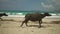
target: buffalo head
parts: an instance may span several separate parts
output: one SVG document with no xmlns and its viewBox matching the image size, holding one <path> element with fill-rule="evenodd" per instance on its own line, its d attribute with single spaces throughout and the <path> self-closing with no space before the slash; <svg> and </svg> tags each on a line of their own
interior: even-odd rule
<svg viewBox="0 0 60 34">
<path fill-rule="evenodd" d="M 45 16 L 53 16 L 48 13 L 44 13 Z"/>
<path fill-rule="evenodd" d="M 3 13 L 4 16 L 9 16 L 5 13 Z"/>
</svg>

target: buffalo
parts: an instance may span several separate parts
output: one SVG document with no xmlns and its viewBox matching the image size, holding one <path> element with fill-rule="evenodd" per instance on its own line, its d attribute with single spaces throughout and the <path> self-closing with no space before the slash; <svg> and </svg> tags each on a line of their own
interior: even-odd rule
<svg viewBox="0 0 60 34">
<path fill-rule="evenodd" d="M 0 13 L 0 19 L 3 20 L 1 17 L 4 16 L 9 16 L 5 13 Z"/>
<path fill-rule="evenodd" d="M 29 26 L 27 25 L 28 21 L 39 21 L 39 28 L 40 28 L 42 23 L 42 19 L 47 16 L 52 16 L 50 14 L 46 12 L 46 13 L 43 14 L 39 13 L 27 14 L 25 16 L 25 20 L 22 22 L 21 27 L 22 27 L 25 22 L 26 26 Z"/>
</svg>

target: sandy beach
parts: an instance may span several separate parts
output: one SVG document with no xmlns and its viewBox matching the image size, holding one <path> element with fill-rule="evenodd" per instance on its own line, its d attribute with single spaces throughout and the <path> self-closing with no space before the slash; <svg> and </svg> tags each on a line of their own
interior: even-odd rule
<svg viewBox="0 0 60 34">
<path fill-rule="evenodd" d="M 21 24 L 24 19 L 23 17 L 7 17 L 9 18 L 5 17 L 4 17 L 2 22 L 0 19 L 0 34 L 60 34 L 60 19 L 58 18 L 44 18 L 43 20 L 42 27 L 40 28 L 38 28 L 38 24 L 39 26 L 38 21 L 34 22 L 29 21 L 28 23 L 29 27 L 26 27 L 24 23 L 23 27 L 20 27 Z"/>
</svg>

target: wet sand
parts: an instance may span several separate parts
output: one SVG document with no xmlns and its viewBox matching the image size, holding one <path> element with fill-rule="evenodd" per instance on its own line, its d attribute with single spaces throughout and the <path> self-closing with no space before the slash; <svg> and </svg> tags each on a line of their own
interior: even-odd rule
<svg viewBox="0 0 60 34">
<path fill-rule="evenodd" d="M 40 28 L 38 28 L 38 24 L 39 25 L 37 20 L 37 22 L 33 22 L 29 21 L 28 23 L 29 27 L 26 27 L 25 24 L 21 27 L 20 26 L 22 22 L 24 19 L 25 18 L 21 18 L 17 17 L 19 18 L 14 17 L 16 18 L 13 17 L 9 18 L 2 18 L 5 20 L 1 21 L 0 19 L 0 34 L 60 34 L 60 19 L 43 19 L 42 27 Z"/>
</svg>

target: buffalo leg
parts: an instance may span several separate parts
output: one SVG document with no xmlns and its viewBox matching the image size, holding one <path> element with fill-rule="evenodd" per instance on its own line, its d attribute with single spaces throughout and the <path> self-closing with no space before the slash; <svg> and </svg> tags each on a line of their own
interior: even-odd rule
<svg viewBox="0 0 60 34">
<path fill-rule="evenodd" d="M 22 27 L 25 21 L 23 21 L 21 25 L 21 27 Z"/>
<path fill-rule="evenodd" d="M 25 21 L 25 25 L 28 26 L 27 23 L 29 20 L 29 18 L 26 18 Z"/>
<path fill-rule="evenodd" d="M 27 21 L 25 22 L 26 26 L 28 26 L 27 23 L 29 21 Z"/>
<path fill-rule="evenodd" d="M 40 27 L 41 27 L 42 21 L 41 19 L 40 23 Z"/>
<path fill-rule="evenodd" d="M 39 29 L 41 26 L 41 24 L 39 20 Z"/>
<path fill-rule="evenodd" d="M 42 21 L 41 19 L 39 22 L 39 29 L 41 27 Z"/>
<path fill-rule="evenodd" d="M 42 21 L 41 19 L 41 23 L 42 25 Z"/>
<path fill-rule="evenodd" d="M 26 26 L 29 26 L 27 24 L 28 20 L 24 20 L 21 25 L 21 28 L 25 22 Z"/>
</svg>

